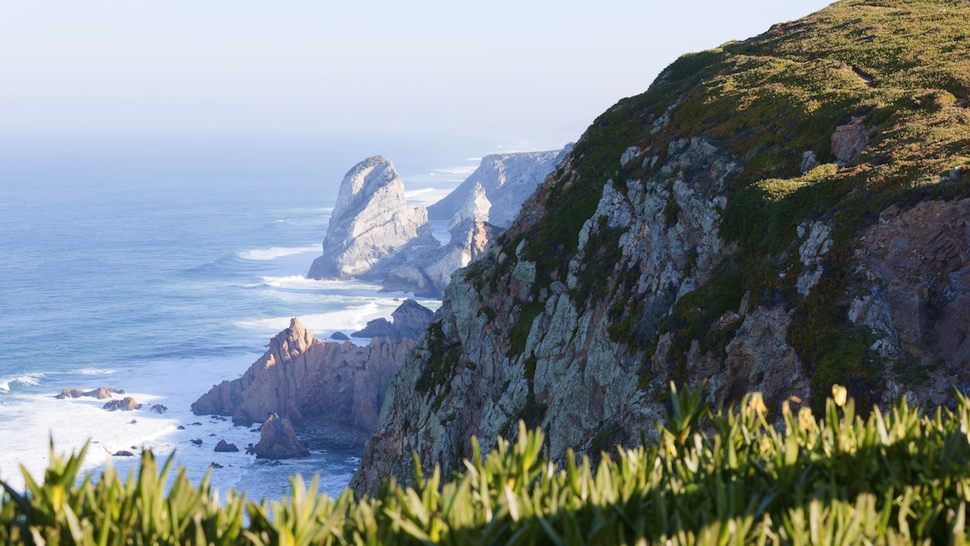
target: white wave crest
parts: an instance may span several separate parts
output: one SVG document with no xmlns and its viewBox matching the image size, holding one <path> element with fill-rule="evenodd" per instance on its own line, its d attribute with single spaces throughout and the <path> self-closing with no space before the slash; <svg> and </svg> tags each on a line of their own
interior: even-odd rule
<svg viewBox="0 0 970 546">
<path fill-rule="evenodd" d="M 81 375 L 108 375 L 116 373 L 117 370 L 104 369 L 92 368 L 83 368 L 76 370 L 73 372 Z"/>
<path fill-rule="evenodd" d="M 36 386 L 40 384 L 40 380 L 46 376 L 40 372 L 36 372 L 34 373 L 28 373 L 18 377 L 7 379 L 0 379 L 0 391 L 10 391 L 12 385 L 16 383 L 26 386 Z"/>
<path fill-rule="evenodd" d="M 273 247 L 266 249 L 258 249 L 239 251 L 235 254 L 241 259 L 255 261 L 267 261 L 292 255 L 320 251 L 320 247 L 316 244 L 315 246 L 299 247 Z"/>
</svg>

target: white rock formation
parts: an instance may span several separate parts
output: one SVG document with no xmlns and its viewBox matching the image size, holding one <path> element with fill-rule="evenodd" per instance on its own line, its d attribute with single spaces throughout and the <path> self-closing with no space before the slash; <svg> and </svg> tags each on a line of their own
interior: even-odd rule
<svg viewBox="0 0 970 546">
<path fill-rule="evenodd" d="M 418 240 L 432 238 L 425 207 L 409 207 L 405 199 L 403 182 L 390 161 L 378 155 L 362 161 L 349 171 L 342 182 L 323 245 L 323 255 L 313 262 L 308 277 L 315 279 L 365 277 L 383 261 L 393 258 L 403 247 Z"/>
<path fill-rule="evenodd" d="M 500 154 L 485 156 L 477 170 L 450 194 L 428 208 L 430 219 L 451 221 L 454 216 L 465 211 L 477 201 L 481 204 L 476 188 L 480 187 L 483 191 L 488 210 L 487 217 L 476 219 L 503 228 L 508 227 L 517 216 L 522 204 L 555 168 L 561 160 L 572 148 L 571 144 L 559 151 Z"/>
</svg>

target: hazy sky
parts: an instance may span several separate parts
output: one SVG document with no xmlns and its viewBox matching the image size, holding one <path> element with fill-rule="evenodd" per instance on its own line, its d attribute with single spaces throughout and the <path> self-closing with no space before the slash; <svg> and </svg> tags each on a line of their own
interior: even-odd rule
<svg viewBox="0 0 970 546">
<path fill-rule="evenodd" d="M 217 0 L 10 0 L 0 4 L 0 133 L 50 134 L 124 133 L 303 134 L 394 131 L 482 133 L 517 138 L 550 148 L 577 137 L 595 117 L 619 99 L 644 91 L 659 72 L 682 53 L 705 49 L 763 32 L 773 23 L 795 19 L 828 5 L 826 0 L 762 0 L 730 2 L 708 0 L 628 1 L 496 1 L 477 3 L 448 1 L 368 2 Z"/>
</svg>

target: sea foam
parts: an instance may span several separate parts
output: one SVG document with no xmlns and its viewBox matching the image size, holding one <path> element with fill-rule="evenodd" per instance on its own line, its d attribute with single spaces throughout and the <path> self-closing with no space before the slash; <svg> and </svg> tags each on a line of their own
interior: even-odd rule
<svg viewBox="0 0 970 546">
<path fill-rule="evenodd" d="M 240 251 L 236 253 L 238 257 L 245 260 L 262 261 L 267 261 L 293 255 L 314 252 L 320 253 L 320 245 L 299 247 L 273 247 L 266 249 L 257 249 Z"/>
</svg>

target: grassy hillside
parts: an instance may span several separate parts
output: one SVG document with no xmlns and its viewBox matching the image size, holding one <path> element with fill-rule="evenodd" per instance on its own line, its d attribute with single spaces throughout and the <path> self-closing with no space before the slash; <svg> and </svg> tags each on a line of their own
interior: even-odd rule
<svg viewBox="0 0 970 546">
<path fill-rule="evenodd" d="M 744 169 L 724 191 L 728 201 L 719 235 L 738 244 L 738 250 L 717 269 L 706 284 L 680 300 L 653 336 L 642 337 L 634 324 L 643 313 L 634 294 L 623 295 L 628 278 L 615 272 L 617 233 L 592 241 L 602 249 L 584 265 L 579 287 L 573 291 L 580 306 L 613 297 L 611 337 L 649 355 L 663 332 L 674 334 L 673 357 L 682 368 L 691 342 L 701 339 L 706 350 L 722 348 L 741 322 L 714 326 L 715 319 L 739 307 L 743 294 L 749 294 L 748 309 L 780 304 L 795 311 L 788 339 L 811 372 L 818 410 L 831 383 L 849 384 L 854 395 L 867 399 L 882 379 L 869 354 L 866 333 L 846 323 L 844 302 L 854 237 L 891 204 L 967 196 L 970 174 L 950 178 L 951 169 L 970 163 L 970 47 L 970 4 L 964 0 L 845 0 L 796 22 L 775 25 L 765 34 L 708 51 L 685 55 L 668 67 L 645 94 L 622 100 L 596 120 L 575 147 L 571 172 L 561 169 L 543 196 L 544 215 L 534 224 L 510 233 L 504 243 L 507 250 L 525 241 L 524 258 L 537 262 L 536 296 L 554 280 L 564 278 L 584 221 L 592 217 L 607 180 L 647 180 L 657 177 L 673 142 L 701 135 L 737 158 Z M 793 283 L 804 266 L 797 257 L 798 224 L 823 218 L 834 226 L 833 247 L 821 265 L 825 276 L 807 298 L 796 293 Z M 837 166 L 830 139 L 838 126 L 855 123 L 866 130 L 869 142 L 861 154 Z M 620 168 L 618 157 L 632 145 L 653 161 L 633 161 Z M 819 167 L 803 174 L 800 168 L 806 151 L 815 154 Z M 530 313 L 523 311 L 519 330 L 529 332 Z M 674 222 L 679 211 L 673 206 L 664 212 Z"/>
<path fill-rule="evenodd" d="M 857 544 L 966 543 L 967 502 L 970 498 L 970 402 L 961 397 L 957 410 L 926 415 L 902 401 L 884 413 L 876 409 L 866 421 L 855 415 L 853 400 L 846 401 L 844 388 L 836 387 L 820 419 L 805 407 L 796 414 L 784 408 L 778 428 L 768 423 L 760 395 L 748 395 L 740 407 L 713 416 L 704 408 L 700 391 L 671 393 L 671 408 L 656 445 L 618 451 L 593 470 L 588 459 L 560 468 L 542 459 L 542 432 L 520 431 L 515 445 L 502 441 L 483 460 L 477 448 L 462 473 L 443 481 L 438 472 L 428 478 L 418 475 L 416 487 L 404 489 L 391 482 L 374 497 L 355 500 L 349 491 L 335 501 L 308 490 L 300 478 L 293 479 L 293 494 L 278 501 L 256 504 L 230 491 L 222 501 L 206 483 L 193 488 L 180 471 L 168 489 L 165 485 L 171 461 L 159 471 L 150 452 L 143 453 L 140 472 L 123 480 L 110 469 L 97 479 L 78 482 L 80 456 L 53 459 L 41 486 L 30 478 L 25 496 L 6 488 L 0 500 L 0 542 L 7 544 L 282 544 L 678 544 Z"/>
</svg>

